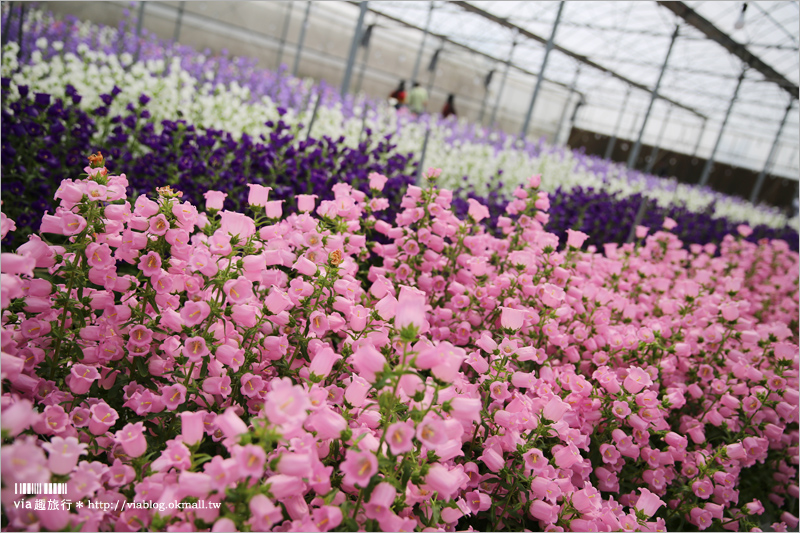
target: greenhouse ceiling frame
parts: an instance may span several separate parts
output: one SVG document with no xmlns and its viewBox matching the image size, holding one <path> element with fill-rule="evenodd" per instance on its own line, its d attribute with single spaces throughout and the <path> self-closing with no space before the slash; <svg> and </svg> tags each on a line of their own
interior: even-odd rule
<svg viewBox="0 0 800 533">
<path fill-rule="evenodd" d="M 427 33 L 449 44 L 469 52 L 502 64 L 508 64 L 520 72 L 534 77 L 538 76 L 538 74 L 505 60 L 475 49 L 451 39 L 444 35 L 428 31 Z M 426 31 L 423 28 L 375 9 L 372 7 L 368 7 L 369 11 L 379 16 L 397 23 L 405 27 L 421 31 Z M 576 89 L 572 89 L 565 83 L 559 82 L 545 77 L 545 81 L 566 89 L 571 89 L 574 93 L 579 94 L 585 98 L 586 94 Z M 362 2 L 354 0 L 349 0 L 348 3 L 357 6 Z"/>
<path fill-rule="evenodd" d="M 503 18 L 497 16 L 465 1 L 457 0 L 450 0 L 450 3 L 456 5 L 466 11 L 474 13 L 502 26 L 517 31 L 522 35 L 543 44 L 547 44 L 547 39 L 544 38 Z M 608 74 L 618 79 L 631 86 L 649 93 L 653 93 L 653 89 L 643 84 L 634 81 L 608 68 L 598 64 L 583 55 L 579 54 L 555 44 L 552 48 L 580 62 L 600 71 Z M 709 117 L 694 108 L 673 100 L 658 93 L 657 97 L 677 107 L 690 112 L 700 118 L 707 120 Z"/>
<path fill-rule="evenodd" d="M 737 42 L 709 21 L 700 15 L 683 2 L 677 1 L 657 1 L 659 5 L 666 8 L 689 24 L 696 28 L 710 39 L 718 43 L 749 66 L 761 73 L 767 80 L 776 84 L 790 94 L 794 99 L 798 99 L 799 92 L 798 87 L 750 51 L 743 45 Z"/>
</svg>

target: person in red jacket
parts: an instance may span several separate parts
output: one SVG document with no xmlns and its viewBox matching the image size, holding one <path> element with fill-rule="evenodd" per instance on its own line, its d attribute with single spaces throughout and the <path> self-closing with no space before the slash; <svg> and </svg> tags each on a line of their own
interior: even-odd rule
<svg viewBox="0 0 800 533">
<path fill-rule="evenodd" d="M 405 81 L 401 80 L 396 90 L 390 94 L 389 98 L 396 100 L 395 107 L 399 110 L 405 103 L 407 94 L 405 88 Z"/>
<path fill-rule="evenodd" d="M 450 93 L 443 108 L 441 113 L 444 119 L 450 116 L 457 116 L 457 114 L 454 105 L 454 94 Z"/>
</svg>

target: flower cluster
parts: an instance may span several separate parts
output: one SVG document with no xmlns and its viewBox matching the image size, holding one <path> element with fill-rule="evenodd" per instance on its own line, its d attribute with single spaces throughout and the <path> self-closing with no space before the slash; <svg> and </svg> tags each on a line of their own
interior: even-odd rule
<svg viewBox="0 0 800 533">
<path fill-rule="evenodd" d="M 782 240 L 745 241 L 746 225 L 717 245 L 685 247 L 670 231 L 638 227 L 636 243 L 584 252 L 586 233 L 569 230 L 563 252 L 557 236 L 544 230 L 551 201 L 535 175 L 518 187 L 497 224 L 503 235 L 489 235 L 480 223 L 491 213 L 473 198 L 463 220 L 452 213 L 453 192 L 435 186 L 441 170 L 429 169 L 427 187 L 409 185 L 393 222 L 374 217 L 389 202 L 379 196 L 388 178 L 369 174 L 369 195 L 343 182 L 333 186 L 331 200 L 298 195 L 296 212 L 285 215 L 267 186 L 250 183 L 246 211 L 224 209 L 223 191 L 206 191 L 204 209 L 168 186 L 128 199 L 128 176 L 111 174 L 97 153 L 80 179 L 64 180 L 54 195 L 60 207 L 42 217 L 40 233 L 2 258 L 2 481 L 6 488 L 17 482 L 67 482 L 69 501 L 220 502 L 219 509 L 91 508 L 33 511 L 18 508 L 11 490 L 0 493 L 7 529 L 328 531 L 333 530 L 576 530 L 753 529 L 765 524 L 783 530 L 797 527 L 798 387 L 798 257 Z M 2 237 L 14 230 L 15 223 L 3 214 Z"/>
<path fill-rule="evenodd" d="M 292 212 L 296 194 L 313 194 L 322 199 L 332 199 L 331 185 L 339 180 L 367 192 L 370 172 L 389 176 L 390 206 L 378 216 L 391 222 L 416 164 L 411 154 L 399 154 L 390 134 L 374 143 L 371 131 L 357 148 L 348 148 L 342 139 L 316 138 L 297 141 L 299 134 L 282 119 L 268 122 L 269 133 L 256 140 L 245 134 L 238 141 L 229 133 L 212 129 L 203 131 L 182 121 L 161 121 L 159 134 L 150 119 L 149 97 L 141 94 L 135 103 L 128 104 L 123 115 L 110 116 L 109 111 L 121 97 L 121 89 L 114 87 L 102 97 L 103 104 L 86 114 L 76 103 L 83 99 L 74 87 L 66 87 L 67 102 L 44 93 L 31 94 L 26 86 L 16 87 L 21 97 L 3 110 L 2 154 L 6 190 L 20 200 L 6 206 L 7 215 L 15 220 L 19 231 L 10 234 L 11 244 L 22 244 L 30 231 L 38 229 L 38 220 L 33 213 L 54 209 L 50 199 L 61 180 L 67 178 L 86 147 L 99 148 L 90 141 L 99 132 L 105 135 L 113 171 L 134 176 L 131 186 L 140 193 L 149 190 L 153 179 L 185 190 L 194 203 L 201 203 L 203 188 L 225 189 L 234 208 L 245 205 L 248 181 L 273 187 L 273 198 L 285 200 L 284 208 Z M 577 187 L 559 188 L 551 196 L 552 210 L 546 228 L 564 240 L 568 228 L 589 234 L 589 243 L 599 247 L 608 242 L 625 243 L 630 229 L 619 220 L 634 220 L 642 198 L 637 194 L 627 196 Z M 686 243 L 720 243 L 725 235 L 735 231 L 736 224 L 725 218 L 719 219 L 706 212 L 694 212 L 681 205 L 669 204 L 665 207 L 649 201 L 642 224 L 657 227 L 668 217 L 678 222 L 673 232 Z M 483 222 L 494 232 L 509 200 L 496 189 L 482 197 L 472 188 L 454 197 L 455 213 L 466 216 L 470 197 L 486 204 L 491 213 Z M 785 227 L 780 231 L 760 224 L 747 239 L 755 243 L 761 238 L 784 238 L 795 251 L 798 245 L 795 231 Z M 9 89 L 10 79 L 3 78 L 3 90 Z"/>
<path fill-rule="evenodd" d="M 86 114 L 75 104 L 83 99 L 74 87 L 66 86 L 68 102 L 44 93 L 30 94 L 26 86 L 18 86 L 22 98 L 9 104 L 3 111 L 2 149 L 5 191 L 19 199 L 5 206 L 6 214 L 16 221 L 18 231 L 10 235 L 11 244 L 21 244 L 31 230 L 37 230 L 39 221 L 33 213 L 54 209 L 52 197 L 62 180 L 68 178 L 86 149 L 98 149 L 91 140 L 98 132 L 106 136 L 106 152 L 114 163 L 108 166 L 114 172 L 135 176 L 130 184 L 135 192 L 151 191 L 153 181 L 169 184 L 187 192 L 187 199 L 202 204 L 204 191 L 213 188 L 226 190 L 228 207 L 247 206 L 247 182 L 273 187 L 273 198 L 286 201 L 283 207 L 289 212 L 296 211 L 295 196 L 302 194 L 315 195 L 321 200 L 333 199 L 332 186 L 338 182 L 348 183 L 365 192 L 369 190 L 369 174 L 376 173 L 387 176 L 388 200 L 398 205 L 406 186 L 414 181 L 412 175 L 416 165 L 411 156 L 397 153 L 390 134 L 374 142 L 370 133 L 356 149 L 345 146 L 341 139 L 313 138 L 297 141 L 298 134 L 281 119 L 267 124 L 270 132 L 255 140 L 246 134 L 236 141 L 230 133 L 212 129 L 201 131 L 184 121 L 162 121 L 157 134 L 148 107 L 151 98 L 143 94 L 120 115 L 110 116 L 109 111 L 120 98 L 121 90 L 116 87 L 103 96 L 103 105 Z M 393 221 L 395 211 L 381 211 L 380 218 Z M 10 80 L 3 78 L 4 92 Z"/>
</svg>

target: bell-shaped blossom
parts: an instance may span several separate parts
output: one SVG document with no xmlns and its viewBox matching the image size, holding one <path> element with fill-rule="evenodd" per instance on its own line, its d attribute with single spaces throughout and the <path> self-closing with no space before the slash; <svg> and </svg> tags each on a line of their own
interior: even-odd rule
<svg viewBox="0 0 800 533">
<path fill-rule="evenodd" d="M 223 414 L 218 415 L 215 419 L 215 424 L 223 433 L 226 437 L 231 438 L 237 437 L 239 435 L 247 432 L 247 426 L 235 412 L 234 407 L 228 407 Z"/>
<path fill-rule="evenodd" d="M 378 471 L 378 461 L 374 454 L 368 451 L 363 451 L 355 449 L 351 449 L 346 452 L 345 459 L 340 466 L 341 473 L 344 473 L 344 483 L 362 487 L 366 487 L 372 477 Z"/>
<path fill-rule="evenodd" d="M 401 455 L 412 450 L 413 446 L 412 440 L 415 434 L 415 430 L 413 421 L 408 420 L 403 422 L 397 422 L 390 424 L 386 431 L 386 441 L 389 445 L 392 454 L 397 455 Z"/>
<path fill-rule="evenodd" d="M 652 385 L 652 379 L 647 372 L 638 367 L 633 366 L 628 369 L 628 375 L 623 382 L 623 386 L 630 394 L 636 394 L 646 387 Z"/>
<path fill-rule="evenodd" d="M 209 190 L 204 193 L 204 197 L 206 201 L 206 209 L 211 210 L 222 210 L 224 206 L 224 200 L 229 195 L 220 191 Z"/>
<path fill-rule="evenodd" d="M 144 425 L 141 421 L 136 423 L 129 423 L 120 430 L 116 432 L 116 439 L 128 456 L 134 458 L 141 456 L 147 450 L 147 443 L 144 434 Z"/>
<path fill-rule="evenodd" d="M 310 407 L 310 403 L 307 394 L 302 387 L 295 385 L 287 378 L 274 378 L 270 384 L 271 390 L 266 394 L 264 406 L 264 412 L 268 419 L 275 424 L 296 423 L 302 423 L 308 415 L 307 411 Z"/>
<path fill-rule="evenodd" d="M 88 429 L 93 435 L 98 436 L 105 434 L 110 428 L 114 426 L 119 418 L 118 412 L 102 401 L 93 405 L 89 410 Z"/>
<path fill-rule="evenodd" d="M 395 488 L 390 483 L 382 482 L 377 485 L 373 490 L 369 500 L 364 507 L 366 516 L 369 518 L 379 520 L 386 516 L 390 511 L 397 493 Z"/>
<path fill-rule="evenodd" d="M 70 375 L 69 386 L 71 391 L 75 394 L 86 394 L 89 390 L 94 382 L 100 377 L 100 374 L 95 367 L 93 367 L 81 364 L 76 364 L 71 368 Z"/>
<path fill-rule="evenodd" d="M 317 376 L 324 377 L 328 376 L 332 370 L 333 366 L 338 360 L 342 359 L 342 355 L 335 353 L 330 347 L 326 346 L 315 354 L 309 366 L 309 371 Z"/>
<path fill-rule="evenodd" d="M 249 189 L 248 202 L 251 206 L 265 206 L 268 200 L 268 196 L 272 188 L 256 184 L 247 184 Z"/>
<path fill-rule="evenodd" d="M 501 324 L 504 329 L 518 330 L 523 327 L 525 316 L 525 311 L 507 307 L 502 307 L 501 318 Z"/>
<path fill-rule="evenodd" d="M 62 475 L 69 474 L 77 465 L 80 456 L 87 454 L 87 444 L 81 443 L 74 437 L 63 438 L 55 435 L 50 442 L 41 445 L 48 453 L 48 466 L 51 472 L 55 474 Z"/>
<path fill-rule="evenodd" d="M 386 362 L 385 357 L 370 344 L 364 344 L 356 349 L 351 358 L 354 369 L 369 382 L 375 381 L 375 373 L 382 371 Z"/>
<path fill-rule="evenodd" d="M 395 315 L 395 325 L 399 330 L 412 325 L 419 329 L 422 328 L 426 316 L 425 309 L 425 293 L 408 286 L 401 286 L 398 302 Z"/>
<path fill-rule="evenodd" d="M 204 421 L 206 413 L 203 411 L 184 411 L 180 413 L 181 423 L 181 433 L 184 443 L 190 447 L 202 439 L 205 431 Z"/>
</svg>

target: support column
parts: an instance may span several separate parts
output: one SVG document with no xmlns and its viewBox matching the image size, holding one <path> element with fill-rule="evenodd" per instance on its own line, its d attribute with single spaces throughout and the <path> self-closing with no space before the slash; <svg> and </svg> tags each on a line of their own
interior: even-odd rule
<svg viewBox="0 0 800 533">
<path fill-rule="evenodd" d="M 733 107 L 746 72 L 746 65 L 742 71 L 738 79 L 734 93 L 731 99 L 713 149 L 707 160 L 700 178 L 699 185 L 703 186 L 707 184 L 711 172 L 713 168 L 714 159 Z"/>
<path fill-rule="evenodd" d="M 373 30 L 376 25 L 374 22 L 366 28 L 361 39 L 361 46 L 363 49 L 362 61 L 360 70 L 355 89 L 354 94 L 360 93 L 364 76 L 368 61 L 370 49 L 370 41 Z"/>
<path fill-rule="evenodd" d="M 563 144 L 567 145 L 569 139 L 569 135 L 574 127 L 574 125 L 576 122 L 578 114 L 582 106 L 586 105 L 586 101 L 583 96 L 584 95 L 580 95 L 580 98 L 573 110 L 572 116 L 570 118 L 567 136 L 567 138 Z"/>
<path fill-rule="evenodd" d="M 418 52 L 413 69 L 411 79 L 411 88 L 413 88 L 413 84 L 417 81 L 418 74 L 422 56 L 429 31 L 432 18 L 432 14 L 435 7 L 434 1 L 431 0 L 429 4 L 429 10 L 425 27 L 423 34 L 423 39 Z"/>
<path fill-rule="evenodd" d="M 559 140 L 561 136 L 561 132 L 563 125 L 573 94 L 574 94 L 577 82 L 581 69 L 581 65 L 578 63 L 573 80 L 568 89 L 569 92 L 568 97 L 563 107 L 556 131 L 554 141 L 555 146 L 559 144 Z M 568 134 L 567 138 L 569 138 Z"/>
<path fill-rule="evenodd" d="M 529 125 L 533 112 L 536 100 L 540 90 L 550 52 L 553 48 L 555 35 L 561 18 L 565 2 L 562 0 L 559 4 L 558 10 L 551 34 L 546 45 L 544 58 L 538 76 L 536 85 L 523 124 L 520 134 L 521 141 L 526 137 Z"/>
<path fill-rule="evenodd" d="M 619 131 L 631 92 L 631 87 L 627 86 L 626 92 L 620 112 L 612 135 L 609 141 L 604 155 L 604 159 L 610 159 L 616 142 Z"/>
<path fill-rule="evenodd" d="M 294 3 L 293 1 L 287 1 L 287 10 L 286 14 L 284 18 L 284 22 L 282 30 L 281 37 L 277 59 L 276 69 L 280 69 L 285 46 L 288 34 L 288 32 L 291 20 Z"/>
<path fill-rule="evenodd" d="M 428 67 L 429 77 L 429 81 L 426 89 L 430 97 L 432 90 L 433 86 L 436 76 L 436 70 L 438 63 L 438 61 L 444 49 L 444 42 L 442 42 L 439 48 L 435 52 Z"/>
<path fill-rule="evenodd" d="M 496 119 L 497 113 L 510 68 L 514 50 L 518 43 L 517 40 L 517 34 L 515 33 L 509 53 L 504 72 L 495 102 L 490 119 L 490 126 L 494 124 Z"/>
<path fill-rule="evenodd" d="M 778 143 L 783 131 L 783 129 L 790 113 L 794 103 L 794 98 L 790 98 L 789 104 L 787 105 L 785 113 L 780 124 L 770 151 L 764 166 L 758 176 L 755 184 L 750 196 L 750 202 L 755 204 L 757 200 L 764 182 L 766 175 L 771 169 L 775 155 L 777 151 Z"/>
<path fill-rule="evenodd" d="M 647 110 L 636 142 L 630 154 L 627 164 L 628 167 L 632 169 L 635 167 L 641 147 L 641 143 L 651 110 L 658 95 L 658 90 L 664 74 L 667 68 L 669 59 L 675 42 L 678 36 L 680 26 L 676 25 L 659 76 L 651 94 L 651 99 Z"/>
<path fill-rule="evenodd" d="M 483 123 L 483 119 L 485 114 L 485 110 L 488 97 L 489 87 L 491 83 L 495 70 L 491 69 L 487 74 L 484 80 L 484 94 L 482 99 L 481 104 L 478 121 L 479 125 Z"/>
<path fill-rule="evenodd" d="M 693 157 L 696 157 L 703 137 L 707 124 L 708 119 L 704 117 L 702 124 L 693 152 Z"/>
<path fill-rule="evenodd" d="M 173 42 L 177 43 L 179 38 L 182 24 L 182 20 L 185 8 L 185 1 L 181 1 L 178 10 L 174 32 L 173 38 Z"/>
<path fill-rule="evenodd" d="M 368 2 L 363 0 L 359 5 L 360 10 L 353 36 L 343 79 L 341 90 L 341 96 L 344 97 L 348 93 L 357 51 L 361 41 L 362 30 L 365 17 L 367 12 Z"/>
<path fill-rule="evenodd" d="M 292 73 L 293 77 L 297 77 L 306 31 L 309 24 L 312 2 L 308 0 L 303 21 L 301 26 L 301 30 L 297 46 L 296 54 Z"/>
<path fill-rule="evenodd" d="M 418 167 L 416 179 L 416 183 L 420 184 L 422 180 L 423 171 L 430 134 L 430 123 L 426 128 L 425 135 L 423 140 L 423 144 L 421 150 L 421 154 Z"/>
<path fill-rule="evenodd" d="M 141 33 L 143 25 L 143 21 L 145 9 L 145 2 L 140 0 L 139 3 L 139 8 L 137 20 L 136 34 L 136 38 L 137 44 L 136 51 L 133 59 L 133 63 L 136 63 L 139 59 L 141 47 Z"/>
<path fill-rule="evenodd" d="M 668 108 L 667 113 L 665 117 L 655 145 L 653 149 L 651 154 L 650 159 L 646 167 L 645 173 L 649 174 L 652 172 L 655 162 L 660 150 L 660 146 L 662 142 L 665 131 L 668 124 L 669 120 L 672 110 L 671 104 Z"/>
<path fill-rule="evenodd" d="M 20 13 L 18 30 L 17 41 L 19 45 L 19 49 L 18 56 L 20 59 L 20 65 L 22 64 L 21 61 L 24 56 L 23 51 L 23 37 L 25 16 L 27 7 L 27 2 L 22 2 L 20 6 Z"/>
<path fill-rule="evenodd" d="M 9 37 L 10 24 L 14 7 L 16 3 L 12 1 L 8 3 L 8 16 L 2 30 L 2 35 L 0 37 L 3 47 L 8 41 Z"/>
</svg>

